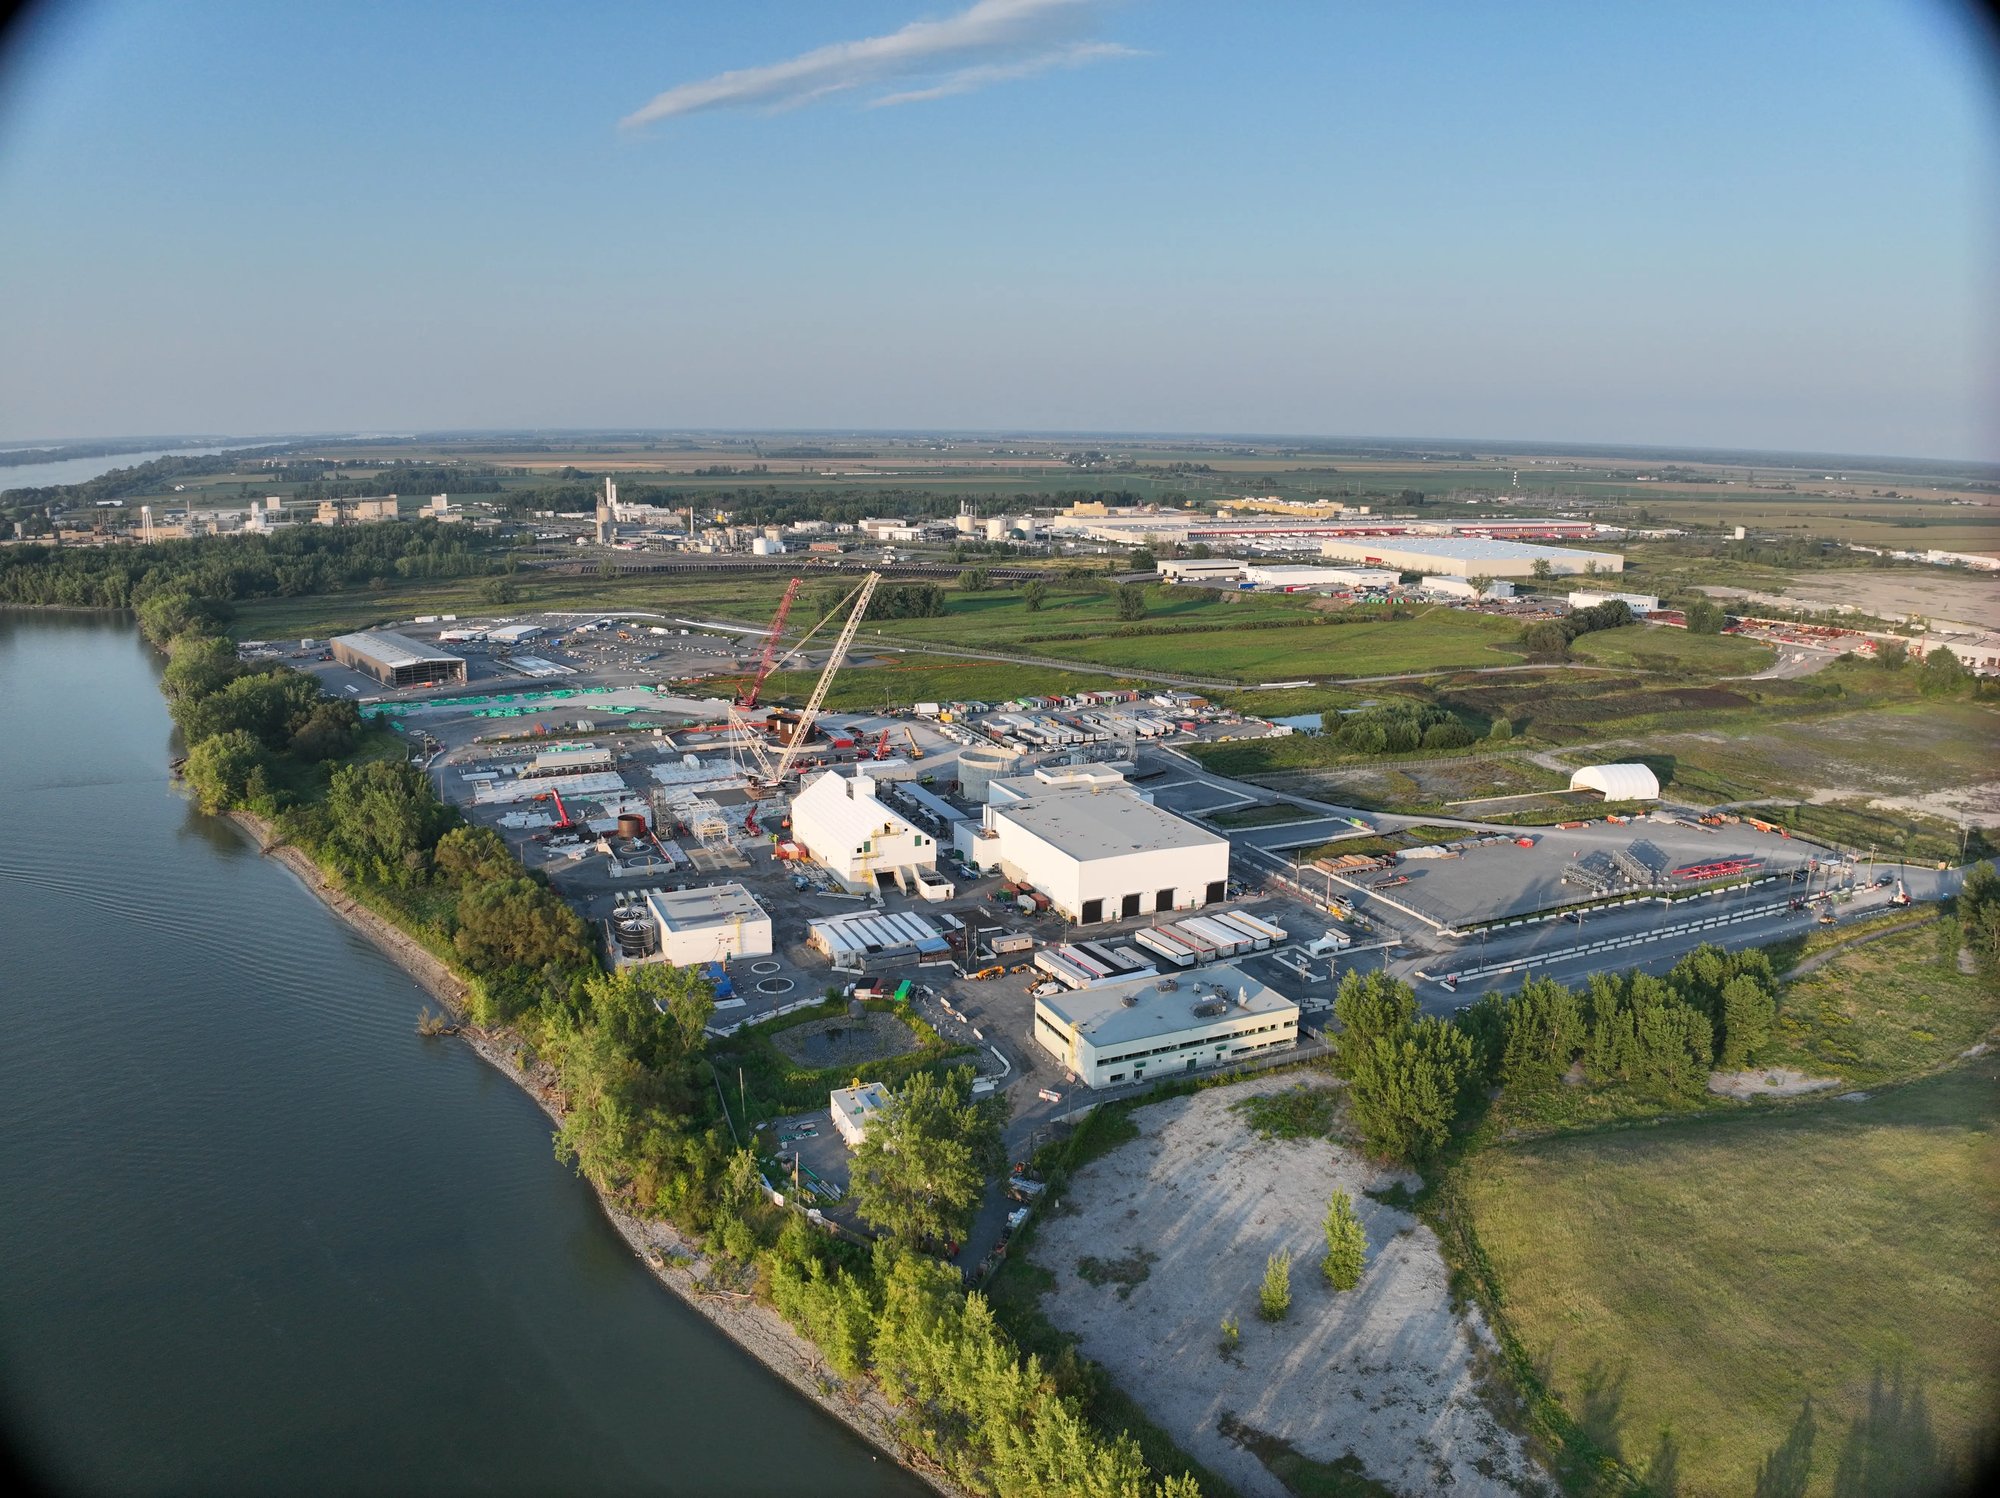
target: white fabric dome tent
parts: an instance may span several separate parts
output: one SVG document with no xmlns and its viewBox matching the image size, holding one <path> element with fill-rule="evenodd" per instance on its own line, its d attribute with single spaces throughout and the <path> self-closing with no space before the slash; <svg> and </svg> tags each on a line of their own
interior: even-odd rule
<svg viewBox="0 0 2000 1498">
<path fill-rule="evenodd" d="M 1571 791 L 1592 790 L 1599 791 L 1607 802 L 1659 800 L 1660 788 L 1653 770 L 1644 764 L 1622 763 L 1582 767 L 1573 773 L 1569 787 Z"/>
</svg>

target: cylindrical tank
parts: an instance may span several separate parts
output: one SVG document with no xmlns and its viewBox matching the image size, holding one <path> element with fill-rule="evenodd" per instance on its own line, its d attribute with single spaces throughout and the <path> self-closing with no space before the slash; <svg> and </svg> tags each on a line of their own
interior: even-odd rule
<svg viewBox="0 0 2000 1498">
<path fill-rule="evenodd" d="M 962 794 L 969 802 L 984 803 L 991 780 L 1014 773 L 1021 757 L 1017 751 L 994 745 L 973 745 L 962 750 L 958 759 L 958 775 Z"/>
<path fill-rule="evenodd" d="M 646 833 L 646 821 L 643 815 L 635 813 L 625 813 L 618 816 L 617 827 L 618 837 L 630 839 L 642 839 Z"/>
<path fill-rule="evenodd" d="M 616 923 L 616 938 L 622 954 L 628 958 L 641 958 L 649 954 L 652 944 L 652 927 L 650 922 L 642 920 L 622 920 Z"/>
</svg>

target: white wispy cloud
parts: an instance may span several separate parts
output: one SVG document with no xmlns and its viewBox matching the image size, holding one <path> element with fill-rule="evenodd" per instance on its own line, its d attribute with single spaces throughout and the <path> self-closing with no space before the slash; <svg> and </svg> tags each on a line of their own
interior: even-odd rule
<svg viewBox="0 0 2000 1498">
<path fill-rule="evenodd" d="M 978 0 L 963 11 L 939 20 L 916 21 L 885 35 L 827 45 L 774 64 L 726 72 L 670 88 L 622 120 L 625 129 L 710 110 L 738 108 L 789 109 L 844 91 L 909 83 L 920 84 L 871 99 L 868 107 L 884 107 L 943 98 L 1053 70 L 1138 54 L 1117 44 L 1084 39 L 1105 0 Z"/>
</svg>

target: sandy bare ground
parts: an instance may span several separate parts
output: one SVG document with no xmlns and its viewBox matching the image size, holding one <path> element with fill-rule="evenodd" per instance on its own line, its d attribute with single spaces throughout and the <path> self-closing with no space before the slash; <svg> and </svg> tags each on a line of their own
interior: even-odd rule
<svg viewBox="0 0 2000 1498">
<path fill-rule="evenodd" d="M 1230 1105 L 1242 1098 L 1298 1085 L 1290 1076 L 1261 1079 L 1160 1103 L 1132 1115 L 1143 1135 L 1077 1172 L 1063 1206 L 1040 1225 L 1030 1255 L 1057 1280 L 1042 1306 L 1181 1446 L 1251 1496 L 1285 1498 L 1287 1490 L 1258 1458 L 1218 1429 L 1226 1415 L 1320 1463 L 1355 1454 L 1371 1476 L 1407 1494 L 1495 1495 L 1552 1490 L 1514 1437 L 1480 1399 L 1474 1365 L 1494 1344 L 1477 1312 L 1455 1313 L 1437 1240 L 1416 1218 L 1360 1195 L 1395 1178 L 1329 1141 L 1260 1141 Z M 1324 1213 L 1334 1189 L 1352 1193 L 1368 1234 L 1368 1263 L 1359 1287 L 1342 1295 L 1330 1291 L 1319 1272 Z M 1281 1246 L 1293 1250 L 1293 1305 L 1288 1319 L 1272 1326 L 1257 1318 L 1257 1292 L 1268 1253 Z M 1129 1284 L 1087 1282 L 1077 1271 L 1083 1257 L 1123 1264 Z M 1219 1320 L 1230 1313 L 1241 1323 L 1241 1344 L 1228 1359 L 1220 1351 Z"/>
<path fill-rule="evenodd" d="M 1799 1071 L 1782 1068 L 1755 1068 L 1743 1071 L 1710 1073 L 1707 1089 L 1714 1094 L 1739 1098 L 1766 1097 L 1792 1097 L 1835 1088 L 1842 1084 L 1840 1078 L 1815 1078 Z"/>
</svg>

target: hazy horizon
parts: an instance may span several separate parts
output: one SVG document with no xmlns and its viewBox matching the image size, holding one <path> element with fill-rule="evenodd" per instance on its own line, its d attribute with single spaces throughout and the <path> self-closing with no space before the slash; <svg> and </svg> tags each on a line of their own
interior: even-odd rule
<svg viewBox="0 0 2000 1498">
<path fill-rule="evenodd" d="M 1935 0 L 1676 6 L 1670 14 L 1558 3 L 1515 14 L 1464 3 L 1216 12 L 1187 0 L 905 0 L 636 11 L 622 7 L 279 11 L 244 1 L 62 0 L 10 34 L 0 99 L 0 277 L 34 291 L 0 303 L 0 417 L 13 431 L 294 433 L 567 430 L 1029 433 L 1702 449 L 1982 462 L 2000 460 L 2000 216 L 1990 43 L 1969 10 Z"/>
</svg>

